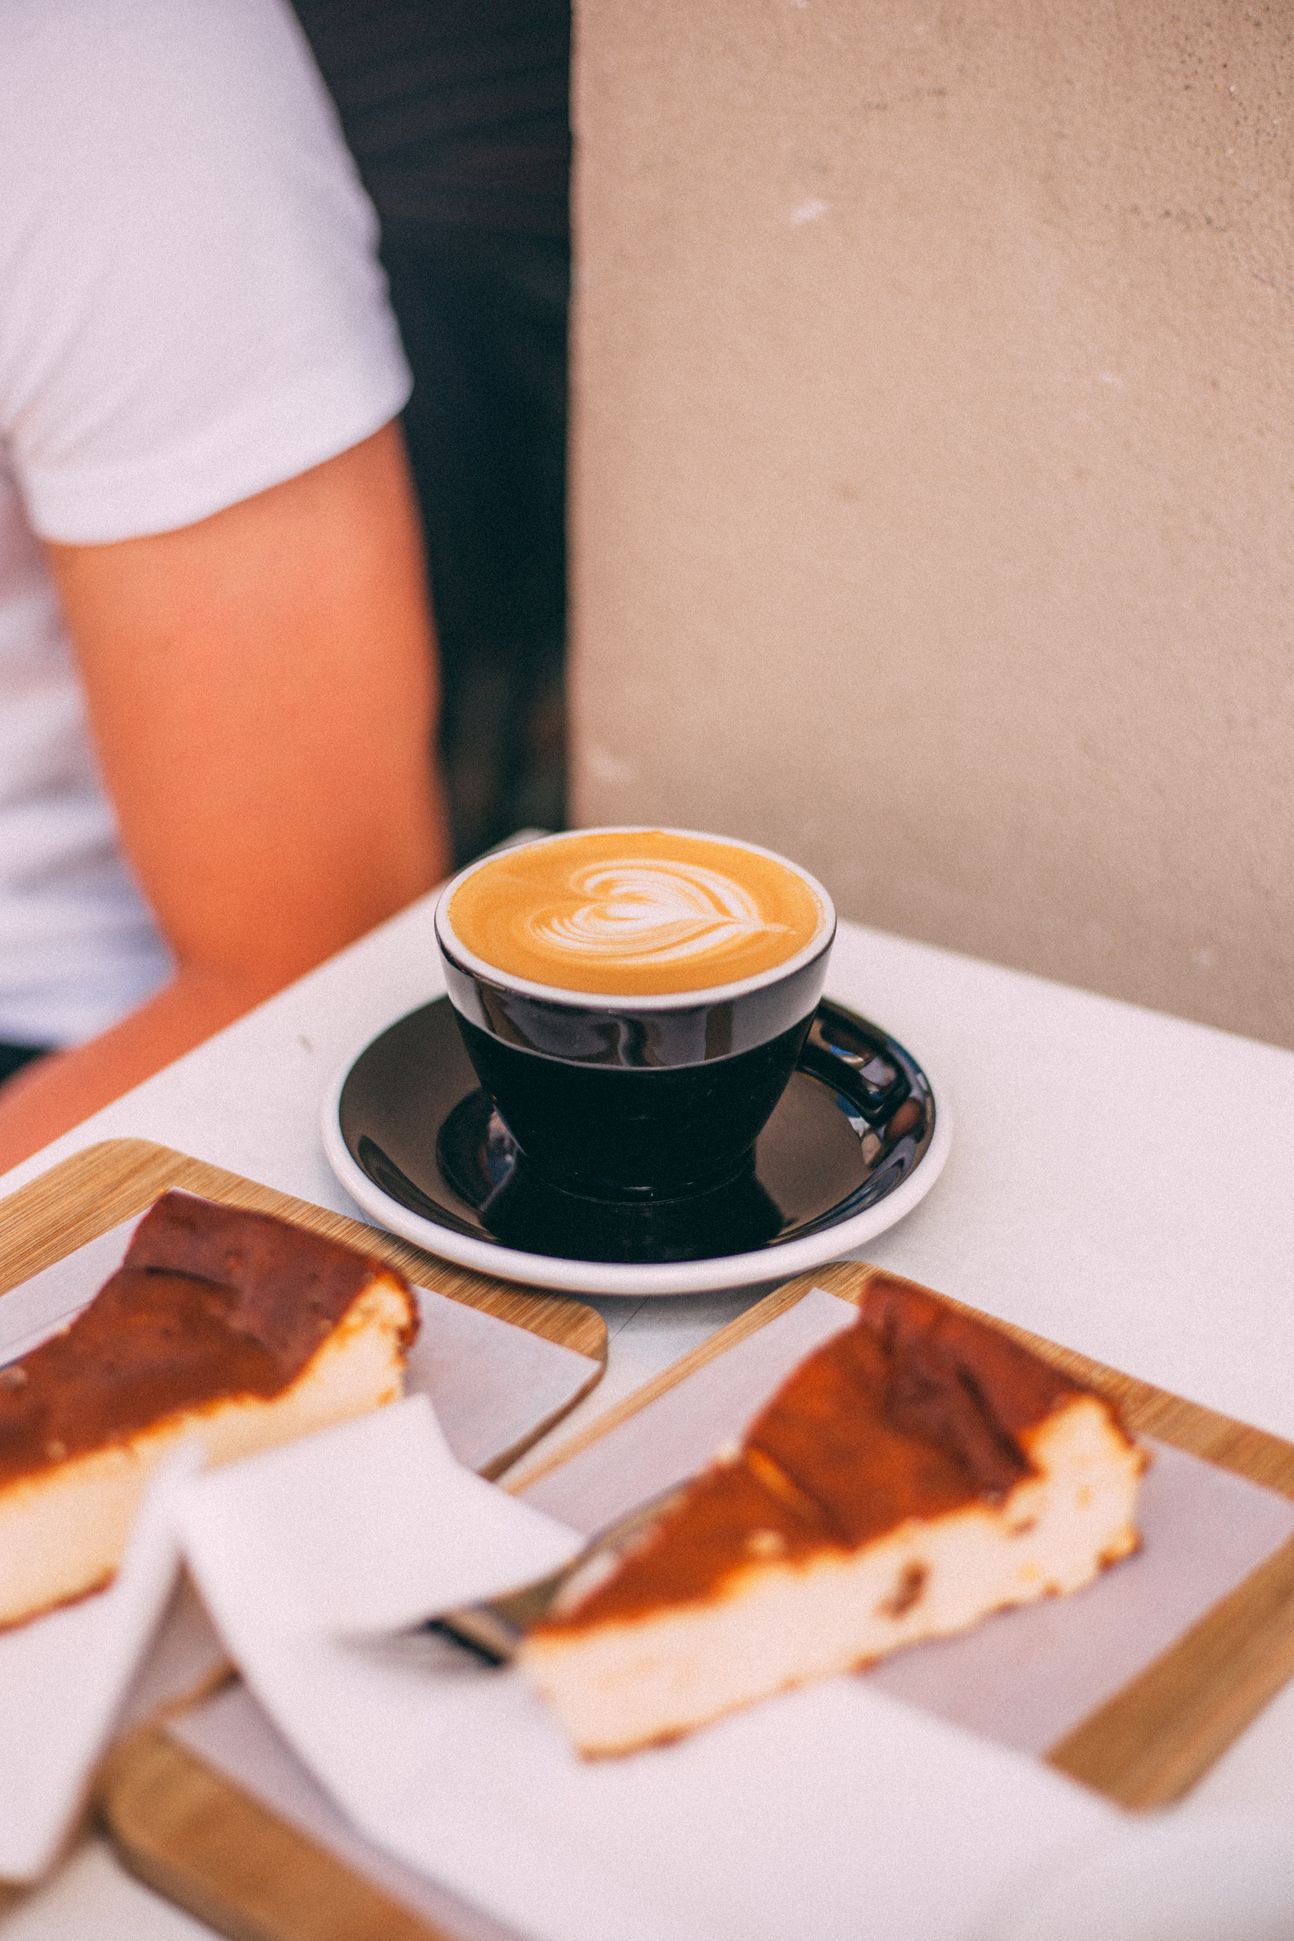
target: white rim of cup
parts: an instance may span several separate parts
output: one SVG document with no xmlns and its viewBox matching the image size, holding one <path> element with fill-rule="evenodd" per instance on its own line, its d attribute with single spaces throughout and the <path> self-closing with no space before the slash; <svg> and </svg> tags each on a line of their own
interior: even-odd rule
<svg viewBox="0 0 1294 1941">
<path fill-rule="evenodd" d="M 569 829 L 491 851 L 458 871 L 443 888 L 436 902 L 433 921 L 437 939 L 447 953 L 488 984 L 550 1003 L 638 1012 L 706 1006 L 734 999 L 785 978 L 811 963 L 833 940 L 838 921 L 834 901 L 821 882 L 804 867 L 765 846 L 737 838 L 653 823 L 630 825 L 602 825 Z M 574 990 L 513 975 L 474 953 L 458 936 L 447 913 L 450 901 L 464 880 L 485 868 L 504 861 L 513 849 L 518 852 L 589 836 L 648 834 L 691 838 L 745 851 L 784 867 L 807 884 L 819 902 L 823 917 L 812 939 L 791 957 L 759 973 L 725 984 L 678 991 L 637 994 Z"/>
</svg>

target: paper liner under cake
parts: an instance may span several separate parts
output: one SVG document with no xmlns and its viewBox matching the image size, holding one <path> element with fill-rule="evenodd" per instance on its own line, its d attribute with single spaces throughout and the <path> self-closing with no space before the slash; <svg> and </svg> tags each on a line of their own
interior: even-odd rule
<svg viewBox="0 0 1294 1941">
<path fill-rule="evenodd" d="M 818 1349 L 790 1376 L 734 1449 L 704 1472 L 650 1534 L 603 1579 L 541 1624 L 522 1647 L 521 1664 L 582 1752 L 609 1753 L 671 1737 L 779 1689 L 873 1661 L 906 1644 L 963 1630 L 995 1609 L 1077 1589 L 1138 1544 L 1132 1513 L 1144 1458 L 1105 1400 L 1063 1376 L 1003 1334 L 905 1282 L 878 1274 L 865 1289 L 857 1323 Z"/>
</svg>

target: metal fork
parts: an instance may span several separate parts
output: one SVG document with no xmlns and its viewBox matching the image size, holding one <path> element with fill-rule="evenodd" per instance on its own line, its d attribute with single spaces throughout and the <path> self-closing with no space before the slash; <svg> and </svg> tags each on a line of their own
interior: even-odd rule
<svg viewBox="0 0 1294 1941">
<path fill-rule="evenodd" d="M 684 1481 L 671 1485 L 623 1514 L 594 1535 L 575 1557 L 553 1572 L 500 1596 L 441 1614 L 425 1628 L 447 1635 L 492 1663 L 507 1663 L 512 1659 L 527 1633 L 545 1617 L 560 1595 L 587 1574 L 590 1588 L 600 1568 L 608 1568 L 645 1533 L 688 1486 Z"/>
</svg>

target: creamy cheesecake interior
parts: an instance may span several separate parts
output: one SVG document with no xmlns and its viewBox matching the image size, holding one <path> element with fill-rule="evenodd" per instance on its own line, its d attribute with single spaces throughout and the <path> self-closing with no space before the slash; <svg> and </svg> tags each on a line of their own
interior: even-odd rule
<svg viewBox="0 0 1294 1941">
<path fill-rule="evenodd" d="M 739 1449 L 704 1473 L 635 1551 L 531 1634 L 521 1653 L 522 1667 L 581 1752 L 604 1755 L 671 1738 L 775 1691 L 872 1662 L 905 1645 L 964 1630 L 997 1609 L 1075 1590 L 1138 1546 L 1134 1503 L 1145 1458 L 1102 1398 L 1069 1382 L 1004 1336 L 906 1283 L 879 1276 L 868 1289 L 857 1325 L 816 1351 L 757 1418 Z"/>
<path fill-rule="evenodd" d="M 376 1259 L 275 1218 L 169 1193 L 143 1219 L 122 1267 L 69 1327 L 0 1372 L 0 1625 L 10 1625 L 97 1588 L 110 1578 L 120 1559 L 142 1492 L 162 1458 L 185 1437 L 198 1439 L 212 1463 L 236 1459 L 396 1400 L 418 1319 L 414 1297 L 399 1276 Z"/>
</svg>

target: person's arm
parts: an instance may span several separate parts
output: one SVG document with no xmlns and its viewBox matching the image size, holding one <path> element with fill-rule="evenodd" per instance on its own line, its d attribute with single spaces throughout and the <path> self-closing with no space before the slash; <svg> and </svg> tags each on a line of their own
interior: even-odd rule
<svg viewBox="0 0 1294 1941">
<path fill-rule="evenodd" d="M 443 874 L 449 859 L 434 755 L 434 651 L 417 522 L 398 427 L 391 425 L 341 456 L 182 530 L 105 545 L 49 545 L 48 552 L 82 670 L 98 751 L 126 851 L 176 961 L 175 976 L 155 997 L 101 1037 L 32 1066 L 0 1092 L 0 1169 L 56 1136 L 423 892 Z"/>
</svg>

